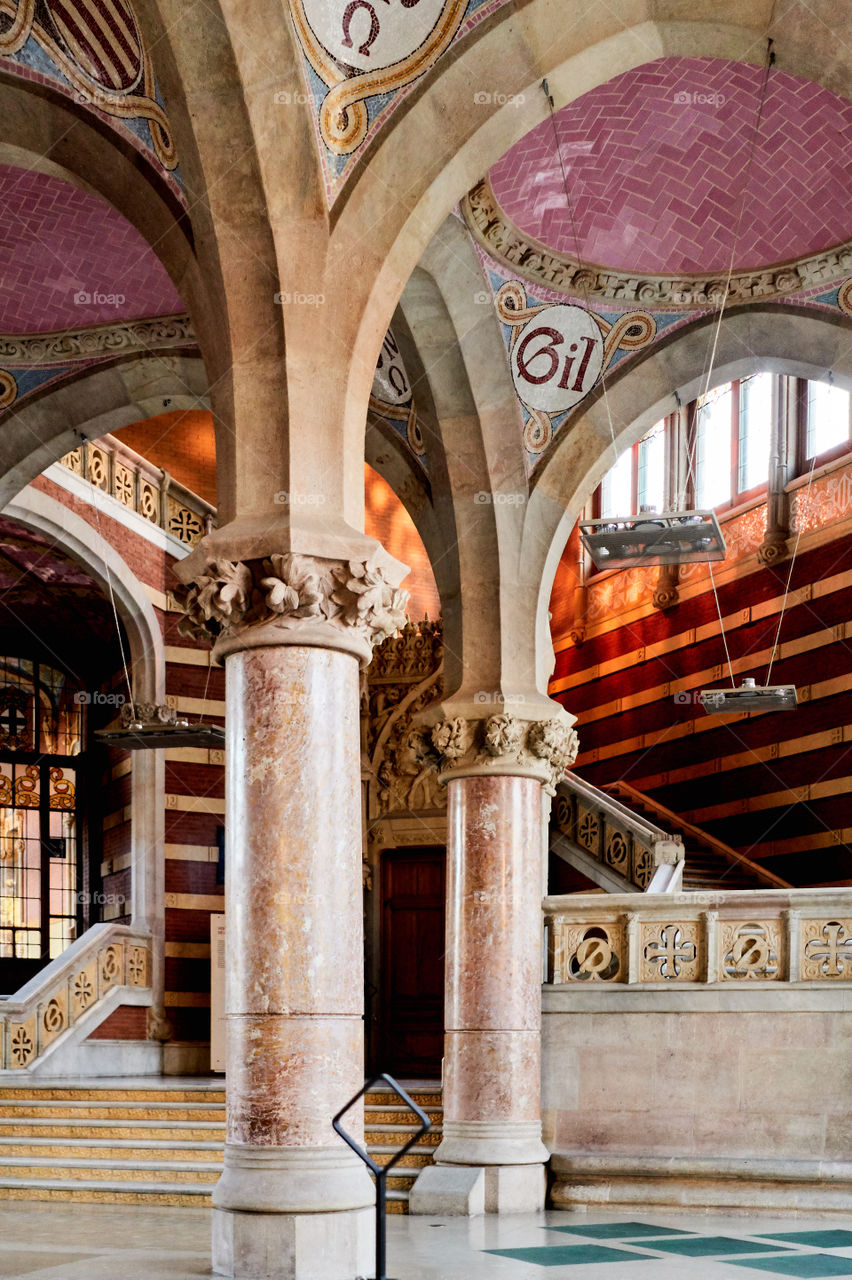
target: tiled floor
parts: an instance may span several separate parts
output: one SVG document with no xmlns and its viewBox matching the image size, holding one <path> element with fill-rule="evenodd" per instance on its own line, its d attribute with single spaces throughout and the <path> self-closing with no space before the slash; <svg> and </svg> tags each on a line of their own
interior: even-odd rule
<svg viewBox="0 0 852 1280">
<path fill-rule="evenodd" d="M 747 1280 L 764 1277 L 852 1277 L 852 1212 L 847 1220 L 778 1219 L 697 1215 L 570 1213 L 552 1212 L 543 1215 L 472 1220 L 392 1217 L 388 1222 L 388 1276 L 403 1280 Z M 159 1209 L 91 1204 L 15 1202 L 0 1205 L 0 1277 L 9 1280 L 189 1280 L 209 1275 L 209 1211 L 201 1209 Z"/>
</svg>

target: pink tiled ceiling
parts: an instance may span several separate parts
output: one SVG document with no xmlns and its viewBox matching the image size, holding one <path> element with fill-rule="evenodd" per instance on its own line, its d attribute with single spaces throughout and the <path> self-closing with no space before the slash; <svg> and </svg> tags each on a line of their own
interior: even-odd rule
<svg viewBox="0 0 852 1280">
<path fill-rule="evenodd" d="M 44 332 L 179 312 L 185 308 L 157 256 L 130 223 L 103 201 L 54 177 L 9 166 L 0 166 L 0 333 Z M 79 294 L 88 294 L 93 301 L 80 300 Z"/>
<path fill-rule="evenodd" d="M 556 126 L 574 214 L 572 227 L 551 121 L 545 120 L 512 148 L 490 172 L 494 192 L 504 211 L 522 230 L 561 253 L 581 258 L 603 266 L 650 273 L 714 272 L 727 270 L 736 237 L 735 266 L 748 269 L 798 258 L 852 237 L 852 104 L 813 83 L 773 69 L 738 232 L 738 212 L 764 74 L 762 69 L 724 60 L 676 58 L 646 64 L 613 79 L 556 113 Z"/>
</svg>

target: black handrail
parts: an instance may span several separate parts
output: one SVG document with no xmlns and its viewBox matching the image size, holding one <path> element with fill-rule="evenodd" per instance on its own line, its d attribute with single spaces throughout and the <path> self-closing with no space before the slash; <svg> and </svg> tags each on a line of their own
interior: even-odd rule
<svg viewBox="0 0 852 1280">
<path fill-rule="evenodd" d="M 368 1080 L 360 1091 L 337 1113 L 332 1122 L 335 1131 L 370 1169 L 376 1179 L 376 1257 L 375 1280 L 388 1280 L 386 1273 L 386 1181 L 388 1173 L 415 1144 L 422 1137 L 432 1128 L 428 1117 L 390 1075 L 382 1073 Z M 355 1104 L 380 1082 L 385 1082 L 421 1121 L 421 1129 L 384 1165 L 378 1165 L 371 1158 L 340 1125 L 340 1120 Z"/>
</svg>

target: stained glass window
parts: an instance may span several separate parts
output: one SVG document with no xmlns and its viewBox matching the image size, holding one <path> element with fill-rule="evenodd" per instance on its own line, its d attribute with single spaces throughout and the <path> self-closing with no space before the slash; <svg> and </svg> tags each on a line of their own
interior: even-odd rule
<svg viewBox="0 0 852 1280">
<path fill-rule="evenodd" d="M 83 739 L 84 700 L 65 673 L 48 665 L 15 657 L 0 657 L 0 961 L 12 962 L 10 973 L 21 976 L 14 963 L 27 962 L 33 970 L 61 953 L 77 936 L 78 902 L 77 770 L 71 765 L 80 755 Z"/>
</svg>

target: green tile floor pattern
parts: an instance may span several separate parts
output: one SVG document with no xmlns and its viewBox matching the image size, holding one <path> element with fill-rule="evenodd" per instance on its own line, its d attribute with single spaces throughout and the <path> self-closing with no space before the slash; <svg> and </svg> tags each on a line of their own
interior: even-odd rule
<svg viewBox="0 0 852 1280">
<path fill-rule="evenodd" d="M 771 1233 L 749 1238 L 703 1234 L 657 1226 L 639 1221 L 545 1227 L 546 1232 L 585 1238 L 581 1244 L 562 1243 L 482 1251 L 489 1254 L 547 1268 L 599 1264 L 606 1267 L 637 1261 L 652 1261 L 661 1254 L 723 1260 L 730 1265 L 774 1275 L 817 1280 L 821 1277 L 852 1277 L 852 1257 L 804 1250 L 852 1249 L 852 1232 L 834 1229 Z M 609 1242 L 605 1245 L 589 1242 L 602 1240 Z"/>
</svg>

